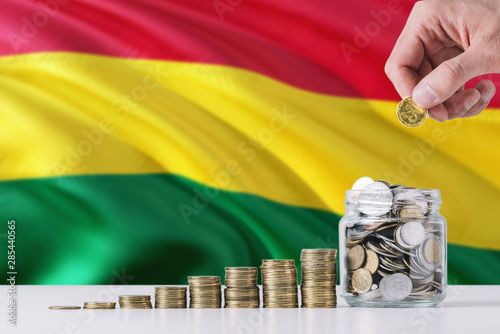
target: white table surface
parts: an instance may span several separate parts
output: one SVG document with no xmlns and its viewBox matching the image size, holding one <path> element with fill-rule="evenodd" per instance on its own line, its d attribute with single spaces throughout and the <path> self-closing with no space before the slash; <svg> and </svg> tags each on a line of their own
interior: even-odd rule
<svg viewBox="0 0 500 334">
<path fill-rule="evenodd" d="M 500 333 L 500 286 L 449 286 L 446 300 L 436 308 L 392 309 L 355 308 L 349 306 L 339 297 L 337 309 L 195 309 L 165 310 L 161 309 L 141 310 L 82 310 L 68 311 L 48 310 L 50 305 L 83 305 L 83 301 L 100 300 L 117 301 L 118 295 L 129 294 L 147 294 L 154 295 L 154 286 L 111 285 L 107 286 L 17 286 L 18 316 L 17 327 L 8 326 L 6 316 L 2 316 L 0 327 L 0 333 L 76 334 L 81 333 L 132 333 L 136 334 L 157 333 L 240 333 L 244 334 L 257 333 L 370 333 L 398 334 L 419 333 L 465 333 L 469 334 Z M 0 291 L 0 305 L 6 314 L 8 286 L 2 285 Z"/>
</svg>

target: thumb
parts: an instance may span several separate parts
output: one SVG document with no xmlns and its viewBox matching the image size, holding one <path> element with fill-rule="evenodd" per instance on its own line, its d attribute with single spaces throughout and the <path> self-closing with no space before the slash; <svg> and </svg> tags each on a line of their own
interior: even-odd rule
<svg viewBox="0 0 500 334">
<path fill-rule="evenodd" d="M 412 97 L 414 101 L 419 107 L 427 109 L 431 108 L 445 101 L 451 96 L 462 86 L 469 80 L 479 75 L 483 74 L 483 67 L 476 52 L 471 47 L 459 55 L 442 63 L 421 80 L 412 92 Z"/>
</svg>

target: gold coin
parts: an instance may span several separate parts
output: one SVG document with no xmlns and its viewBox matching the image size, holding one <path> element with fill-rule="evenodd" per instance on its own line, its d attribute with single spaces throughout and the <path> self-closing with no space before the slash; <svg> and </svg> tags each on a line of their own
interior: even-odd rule
<svg viewBox="0 0 500 334">
<path fill-rule="evenodd" d="M 371 274 L 368 270 L 361 268 L 357 270 L 353 273 L 352 280 L 352 285 L 355 291 L 359 293 L 365 293 L 369 291 L 371 287 L 372 283 L 372 278 Z"/>
<path fill-rule="evenodd" d="M 155 291 L 160 292 L 176 292 L 183 293 L 187 291 L 187 287 L 179 286 L 158 286 L 160 287 L 155 287 Z"/>
<path fill-rule="evenodd" d="M 220 277 L 216 276 L 189 276 L 188 279 L 189 283 L 190 295 L 190 308 L 221 308 L 221 290 Z"/>
<path fill-rule="evenodd" d="M 414 205 L 409 205 L 404 207 L 397 212 L 398 217 L 403 218 L 422 218 L 425 214 L 420 206 L 418 205 L 412 204 Z"/>
<path fill-rule="evenodd" d="M 121 295 L 120 297 L 119 295 L 119 300 L 120 308 L 125 309 L 148 309 L 152 308 L 151 301 L 150 302 L 151 296 L 147 295 Z"/>
<path fill-rule="evenodd" d="M 88 302 L 84 302 L 84 309 L 114 309 L 117 303 L 113 302 L 94 301 L 90 301 Z"/>
<path fill-rule="evenodd" d="M 361 267 L 363 264 L 365 260 L 365 252 L 364 248 L 360 245 L 358 245 L 352 248 L 351 248 L 346 257 L 347 265 L 348 269 L 351 270 L 355 270 Z"/>
<path fill-rule="evenodd" d="M 72 310 L 81 309 L 81 307 L 79 306 L 50 306 L 49 309 L 56 310 Z"/>
<path fill-rule="evenodd" d="M 366 262 L 363 268 L 368 270 L 371 274 L 374 274 L 378 269 L 379 263 L 379 259 L 377 255 L 374 251 L 370 250 L 366 250 Z"/>
<path fill-rule="evenodd" d="M 275 260 L 277 259 L 263 259 L 261 269 L 264 268 L 290 268 L 294 267 L 294 260 L 286 259 L 281 259 Z"/>
<path fill-rule="evenodd" d="M 353 240 L 349 238 L 346 238 L 345 244 L 347 248 L 350 248 L 355 246 L 363 242 L 365 238 L 357 240 Z"/>
<path fill-rule="evenodd" d="M 411 97 L 406 97 L 398 104 L 397 109 L 397 116 L 399 120 L 404 126 L 409 127 L 418 127 L 422 125 L 425 121 L 428 114 L 428 110 L 418 107 L 413 101 Z"/>
<path fill-rule="evenodd" d="M 297 277 L 297 271 L 294 264 L 294 260 L 272 260 L 264 259 L 261 268 L 262 278 L 263 306 L 266 308 L 283 308 L 298 307 Z M 258 296 L 256 293 L 252 305 L 256 304 Z M 231 306 L 237 305 L 234 302 Z"/>
<path fill-rule="evenodd" d="M 176 308 L 186 308 L 186 297 L 187 287 L 173 286 L 161 286 L 155 288 L 155 308 L 163 309 Z"/>
<path fill-rule="evenodd" d="M 442 253 L 441 247 L 437 240 L 433 239 L 429 239 L 425 242 L 424 249 L 424 256 L 425 260 L 431 264 L 435 264 L 439 262 L 441 258 L 441 251 Z"/>
</svg>

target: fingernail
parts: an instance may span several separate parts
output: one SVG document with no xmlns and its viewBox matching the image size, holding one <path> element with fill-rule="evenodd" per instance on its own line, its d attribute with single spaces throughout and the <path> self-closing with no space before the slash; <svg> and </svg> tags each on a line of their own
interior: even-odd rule
<svg viewBox="0 0 500 334">
<path fill-rule="evenodd" d="M 419 107 L 424 108 L 428 108 L 432 107 L 437 103 L 438 99 L 436 94 L 435 93 L 427 83 L 420 83 L 414 90 L 412 96 L 413 100 Z"/>
<path fill-rule="evenodd" d="M 489 91 L 485 93 L 484 98 L 485 101 L 489 101 L 494 95 L 496 91 L 497 90 L 491 90 L 493 91 Z"/>
</svg>

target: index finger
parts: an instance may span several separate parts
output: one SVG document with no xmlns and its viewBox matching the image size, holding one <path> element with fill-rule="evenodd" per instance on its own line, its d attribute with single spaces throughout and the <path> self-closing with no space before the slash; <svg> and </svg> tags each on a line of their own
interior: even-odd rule
<svg viewBox="0 0 500 334">
<path fill-rule="evenodd" d="M 397 41 L 385 65 L 385 71 L 397 91 L 402 98 L 411 96 L 414 89 L 421 79 L 416 72 L 424 58 L 425 51 L 423 43 L 412 28 L 411 20 L 409 19 Z"/>
</svg>

